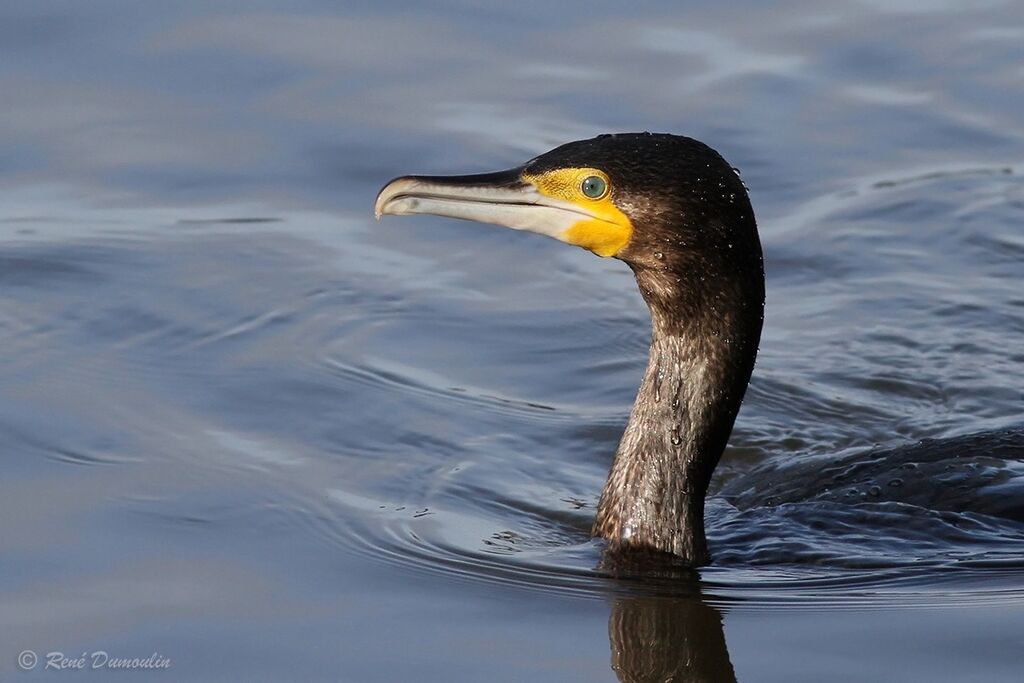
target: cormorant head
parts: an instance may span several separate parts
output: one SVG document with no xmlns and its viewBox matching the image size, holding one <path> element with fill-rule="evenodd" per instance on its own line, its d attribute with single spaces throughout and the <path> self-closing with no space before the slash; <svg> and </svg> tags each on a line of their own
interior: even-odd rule
<svg viewBox="0 0 1024 683">
<path fill-rule="evenodd" d="M 716 290 L 738 278 L 759 281 L 763 299 L 763 276 L 760 245 L 747 193 L 735 170 L 714 150 L 695 139 L 669 134 L 640 133 L 607 135 L 565 144 L 505 172 L 462 176 L 402 176 L 391 181 L 378 193 L 375 215 L 427 213 L 484 222 L 540 233 L 587 249 L 603 257 L 617 257 L 632 266 L 648 302 L 656 306 L 659 299 L 679 299 L 681 293 L 693 298 L 702 283 L 717 282 Z M 758 294 L 749 290 L 747 299 Z"/>
<path fill-rule="evenodd" d="M 511 170 L 490 174 L 446 177 L 404 176 L 387 183 L 376 199 L 376 215 L 426 213 L 491 223 L 539 233 L 585 248 L 601 256 L 621 259 L 631 267 L 652 316 L 651 358 L 598 508 L 593 533 L 608 539 L 612 547 L 675 553 L 690 565 L 708 561 L 703 525 L 704 497 L 713 470 L 725 446 L 753 368 L 763 321 L 764 279 L 760 243 L 747 193 L 735 170 L 715 151 L 696 140 L 671 134 L 610 134 L 563 145 Z"/>
</svg>

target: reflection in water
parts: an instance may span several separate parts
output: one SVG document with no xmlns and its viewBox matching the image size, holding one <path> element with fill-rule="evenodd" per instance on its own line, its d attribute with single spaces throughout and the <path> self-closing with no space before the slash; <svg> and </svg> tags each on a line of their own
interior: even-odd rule
<svg viewBox="0 0 1024 683">
<path fill-rule="evenodd" d="M 611 666 L 620 681 L 633 683 L 674 681 L 679 682 L 712 681 L 718 683 L 736 680 L 724 637 L 722 617 L 718 610 L 702 601 L 699 595 L 691 597 L 649 597 L 625 596 L 616 598 L 612 604 L 608 627 L 611 652 Z"/>
<path fill-rule="evenodd" d="M 603 553 L 598 569 L 615 577 L 620 585 L 638 582 L 635 588 L 642 593 L 616 595 L 612 604 L 608 627 L 612 667 L 621 682 L 664 682 L 735 681 L 735 675 L 728 655 L 721 613 L 702 599 L 699 574 L 683 565 L 678 557 L 659 553 L 618 551 Z"/>
</svg>

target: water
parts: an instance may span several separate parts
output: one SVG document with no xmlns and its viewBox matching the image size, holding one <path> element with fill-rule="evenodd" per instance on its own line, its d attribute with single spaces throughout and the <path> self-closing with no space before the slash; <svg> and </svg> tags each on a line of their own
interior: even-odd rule
<svg viewBox="0 0 1024 683">
<path fill-rule="evenodd" d="M 15 667 L 19 651 L 54 652 L 167 657 L 176 680 L 666 680 L 1019 680 L 1024 654 L 1024 525 L 996 517 L 909 507 L 888 500 L 739 507 L 718 496 L 708 503 L 709 537 L 718 562 L 694 575 L 610 578 L 588 533 L 598 494 L 646 360 L 648 319 L 627 267 L 542 238 L 430 217 L 373 222 L 372 202 L 379 185 L 398 173 L 478 172 L 509 167 L 564 141 L 606 131 L 649 129 L 687 133 L 710 143 L 741 169 L 759 218 L 768 274 L 767 316 L 758 366 L 713 490 L 809 461 L 828 463 L 872 448 L 1021 426 L 1024 314 L 1020 277 L 1024 248 L 1023 12 L 1013 4 L 932 2 L 674 6 L 519 3 L 483 10 L 457 2 L 389 7 L 306 2 L 283 11 L 260 3 L 0 3 L 0 343 L 5 379 L 0 393 L 0 592 L 3 679 L 32 678 Z M 1020 494 L 1021 464 L 1009 463 L 999 491 L 988 497 Z M 109 670 L 65 671 L 75 680 L 106 680 Z"/>
</svg>

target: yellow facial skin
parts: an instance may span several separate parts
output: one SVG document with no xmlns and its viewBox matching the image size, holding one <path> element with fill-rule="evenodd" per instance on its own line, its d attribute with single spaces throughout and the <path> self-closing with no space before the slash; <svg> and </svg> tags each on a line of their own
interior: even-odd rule
<svg viewBox="0 0 1024 683">
<path fill-rule="evenodd" d="M 579 221 L 567 228 L 559 237 L 564 241 L 587 249 L 602 257 L 613 256 L 623 249 L 629 241 L 632 231 L 632 227 L 628 217 L 619 210 L 611 200 L 611 181 L 603 171 L 591 168 L 562 168 L 536 175 L 523 174 L 522 179 L 536 187 L 541 194 L 570 202 L 578 206 L 591 217 L 581 216 Z M 601 197 L 591 198 L 583 194 L 581 187 L 584 180 L 592 175 L 604 179 L 607 189 Z"/>
</svg>

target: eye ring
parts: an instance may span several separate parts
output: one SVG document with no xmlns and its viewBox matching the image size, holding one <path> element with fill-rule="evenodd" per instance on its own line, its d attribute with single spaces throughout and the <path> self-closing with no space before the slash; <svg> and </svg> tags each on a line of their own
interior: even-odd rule
<svg viewBox="0 0 1024 683">
<path fill-rule="evenodd" d="M 596 200 L 601 199 L 608 194 L 608 182 L 601 176 L 592 174 L 585 177 L 581 180 L 579 187 L 582 194 L 589 199 Z"/>
</svg>

